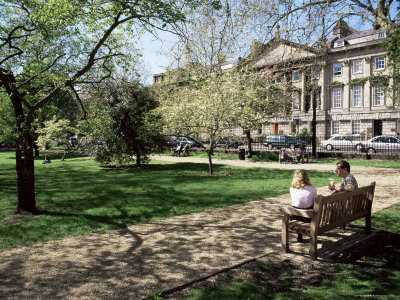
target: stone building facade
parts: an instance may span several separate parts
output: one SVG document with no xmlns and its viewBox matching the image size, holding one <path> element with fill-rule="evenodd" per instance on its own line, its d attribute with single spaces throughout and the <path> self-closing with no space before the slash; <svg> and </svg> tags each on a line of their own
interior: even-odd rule
<svg viewBox="0 0 400 300">
<path fill-rule="evenodd" d="M 311 133 L 313 116 L 315 115 L 317 136 L 321 138 L 327 138 L 334 134 L 353 135 L 368 138 L 379 135 L 394 135 L 400 131 L 400 113 L 389 109 L 394 104 L 387 89 L 391 82 L 381 75 L 388 75 L 387 60 L 382 43 L 386 36 L 385 30 L 372 30 L 358 31 L 348 26 L 346 22 L 339 20 L 333 31 L 333 37 L 323 43 L 316 43 L 308 45 L 302 45 L 283 40 L 278 35 L 266 45 L 253 40 L 252 53 L 243 61 L 258 71 L 271 70 L 277 83 L 288 82 L 293 88 L 293 108 L 290 117 L 278 119 L 254 132 L 253 137 L 272 134 L 290 134 L 301 131 L 304 127 Z"/>
<path fill-rule="evenodd" d="M 400 131 L 400 112 L 389 109 L 393 104 L 390 93 L 387 87 L 391 85 L 391 80 L 387 80 L 383 75 L 390 75 L 382 42 L 386 37 L 386 33 L 383 29 L 375 30 L 358 31 L 352 28 L 342 20 L 338 20 L 334 28 L 332 38 L 325 41 L 304 45 L 295 43 L 281 39 L 278 30 L 274 38 L 266 44 L 253 40 L 248 57 L 228 62 L 222 65 L 221 69 L 228 69 L 242 65 L 246 65 L 261 73 L 269 70 L 277 84 L 288 83 L 292 87 L 293 105 L 291 115 L 273 120 L 269 119 L 267 125 L 262 125 L 251 133 L 252 137 L 258 142 L 264 136 L 272 134 L 283 134 L 288 135 L 300 132 L 305 129 L 312 133 L 312 122 L 314 115 L 316 120 L 316 133 L 318 138 L 325 139 L 334 134 L 350 135 L 368 138 L 379 135 L 397 135 Z M 154 75 L 154 83 L 161 82 L 171 75 L 171 71 Z M 234 135 L 243 137 L 242 129 L 233 127 L 232 131 Z"/>
</svg>

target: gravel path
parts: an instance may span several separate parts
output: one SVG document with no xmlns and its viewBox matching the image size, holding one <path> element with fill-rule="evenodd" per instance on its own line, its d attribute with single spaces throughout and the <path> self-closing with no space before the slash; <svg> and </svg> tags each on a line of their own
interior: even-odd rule
<svg viewBox="0 0 400 300">
<path fill-rule="evenodd" d="M 84 236 L 72 237 L 46 243 L 0 251 L 0 299 L 140 299 L 160 290 L 168 290 L 254 258 L 263 256 L 307 260 L 307 255 L 291 254 L 281 254 L 280 247 L 281 221 L 280 207 L 290 202 L 290 198 L 287 194 L 278 197 L 262 199 L 242 204 L 131 226 L 125 229 L 89 234 Z M 376 195 L 373 206 L 374 211 L 380 210 L 400 201 L 397 195 L 400 178 L 398 170 L 394 169 L 355 167 L 351 170 L 361 185 L 365 185 L 373 181 L 377 182 Z M 338 248 L 338 240 L 360 239 L 360 230 L 336 230 L 328 237 L 321 239 L 320 252 L 320 260 L 328 260 L 333 247 Z M 224 161 L 214 160 L 214 162 L 239 166 L 294 169 L 300 165 L 281 165 L 277 163 L 255 163 L 244 161 Z M 207 160 L 197 158 L 153 157 L 157 159 L 172 161 L 203 163 Z M 301 168 L 325 171 L 333 171 L 333 166 L 317 164 L 302 164 Z M 319 192 L 326 193 L 326 188 L 319 188 Z"/>
</svg>

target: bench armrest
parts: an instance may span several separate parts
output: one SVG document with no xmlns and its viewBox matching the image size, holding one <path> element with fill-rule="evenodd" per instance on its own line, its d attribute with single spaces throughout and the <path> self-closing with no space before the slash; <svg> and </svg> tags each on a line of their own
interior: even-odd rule
<svg viewBox="0 0 400 300">
<path fill-rule="evenodd" d="M 294 215 L 308 218 L 312 218 L 314 213 L 313 209 L 298 209 L 291 206 L 286 206 L 282 208 L 282 212 L 285 214 L 290 215 Z"/>
</svg>

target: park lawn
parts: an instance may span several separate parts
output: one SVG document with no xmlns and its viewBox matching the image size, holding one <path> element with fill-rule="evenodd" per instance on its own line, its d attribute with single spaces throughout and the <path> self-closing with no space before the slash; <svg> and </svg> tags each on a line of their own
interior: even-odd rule
<svg viewBox="0 0 400 300">
<path fill-rule="evenodd" d="M 212 284 L 191 288 L 189 296 L 185 298 L 195 300 L 230 299 L 354 299 L 358 298 L 377 299 L 397 299 L 400 292 L 400 228 L 398 224 L 400 220 L 400 203 L 389 208 L 373 214 L 372 219 L 372 228 L 385 237 L 370 240 L 361 244 L 334 263 L 324 263 L 318 267 L 310 267 L 305 271 L 301 265 L 289 260 L 283 260 L 280 264 L 268 260 L 256 262 L 246 267 L 246 271 L 231 271 L 219 274 Z"/>
<path fill-rule="evenodd" d="M 66 161 L 60 162 L 60 155 L 50 154 L 52 164 L 42 164 L 43 155 L 35 160 L 35 178 L 37 207 L 44 212 L 39 216 L 13 214 L 16 206 L 15 154 L 11 152 L 0 152 L 0 192 L 2 196 L 0 202 L 0 248 L 7 248 L 36 243 L 103 230 L 125 227 L 130 225 L 173 216 L 206 210 L 288 193 L 292 178 L 293 171 L 287 170 L 256 168 L 244 168 L 219 165 L 215 166 L 216 175 L 211 176 L 207 175 L 208 164 L 152 162 L 143 168 L 108 169 L 102 168 L 89 157 L 69 156 Z M 331 174 L 310 171 L 313 185 L 318 186 L 326 185 Z"/>
</svg>

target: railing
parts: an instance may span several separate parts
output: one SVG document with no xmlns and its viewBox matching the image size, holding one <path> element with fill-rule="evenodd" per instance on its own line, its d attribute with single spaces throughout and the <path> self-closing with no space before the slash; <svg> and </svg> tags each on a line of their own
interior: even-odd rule
<svg viewBox="0 0 400 300">
<path fill-rule="evenodd" d="M 391 154 L 400 154 L 400 136 L 380 136 L 369 139 L 363 139 L 359 137 L 342 137 L 336 136 L 329 139 L 325 139 L 322 137 L 317 137 L 316 146 L 316 151 L 319 153 L 339 153 L 372 154 L 376 153 Z M 276 151 L 285 148 L 293 151 L 298 149 L 300 144 L 302 143 L 306 146 L 307 152 L 311 153 L 312 149 L 312 143 L 310 138 L 305 139 L 298 139 L 284 143 L 275 143 L 273 144 L 265 142 L 252 142 L 252 150 L 261 152 Z M 245 144 L 238 147 L 241 148 L 247 149 L 247 145 Z"/>
</svg>

